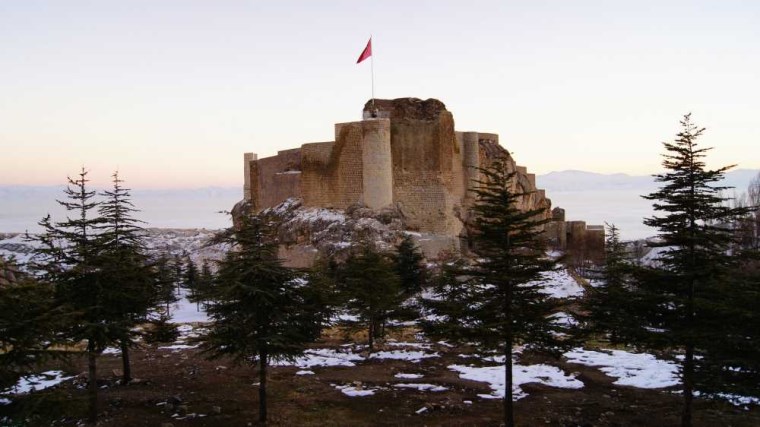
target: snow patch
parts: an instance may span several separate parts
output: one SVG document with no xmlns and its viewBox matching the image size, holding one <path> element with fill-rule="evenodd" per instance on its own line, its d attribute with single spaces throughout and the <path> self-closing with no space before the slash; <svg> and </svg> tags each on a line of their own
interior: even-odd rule
<svg viewBox="0 0 760 427">
<path fill-rule="evenodd" d="M 121 355 L 122 353 L 120 349 L 113 347 L 108 347 L 100 354 L 105 355 L 115 355 L 113 356 Z"/>
<path fill-rule="evenodd" d="M 345 385 L 337 385 L 333 384 L 333 388 L 334 387 L 339 390 L 344 394 L 350 397 L 361 397 L 374 395 L 380 388 L 361 388 L 361 386 Z"/>
<path fill-rule="evenodd" d="M 437 392 L 449 390 L 447 389 L 449 388 L 433 384 L 421 383 L 399 383 L 393 385 L 393 387 L 400 388 L 415 389 L 419 391 L 430 391 Z"/>
<path fill-rule="evenodd" d="M 420 343 L 406 342 L 400 342 L 390 341 L 390 340 L 386 342 L 386 345 L 396 347 L 405 347 L 425 349 L 430 349 L 432 346 L 429 344 Z"/>
<path fill-rule="evenodd" d="M 392 350 L 394 351 L 382 351 L 370 354 L 370 358 L 376 359 L 380 359 L 403 360 L 414 362 L 418 362 L 423 359 L 427 358 L 440 357 L 439 353 L 427 353 L 420 351 Z"/>
<path fill-rule="evenodd" d="M 26 394 L 30 392 L 42 390 L 58 385 L 62 382 L 74 378 L 74 376 L 64 376 L 63 372 L 58 370 L 52 370 L 38 374 L 25 376 L 19 379 L 15 385 L 8 389 L 1 391 L 0 394 Z"/>
<path fill-rule="evenodd" d="M 553 323 L 560 326 L 569 327 L 573 327 L 578 325 L 577 320 L 572 316 L 567 313 L 563 312 L 558 312 L 548 316 Z"/>
<path fill-rule="evenodd" d="M 420 374 L 418 374 L 398 373 L 394 375 L 395 378 L 406 379 L 419 379 L 424 377 L 424 375 Z"/>
<path fill-rule="evenodd" d="M 193 349 L 198 347 L 198 345 L 197 345 L 176 344 L 173 345 L 167 346 L 161 346 L 157 348 L 160 350 L 180 350 Z"/>
<path fill-rule="evenodd" d="M 308 369 L 314 367 L 337 367 L 335 366 L 351 367 L 356 366 L 354 362 L 365 360 L 362 356 L 349 352 L 343 352 L 330 349 L 310 349 L 305 351 L 304 355 L 292 361 L 279 361 L 273 364 L 276 366 L 295 366 L 302 369 Z"/>
<path fill-rule="evenodd" d="M 579 285 L 571 275 L 563 268 L 550 271 L 544 274 L 544 280 L 537 282 L 531 282 L 531 284 L 540 284 L 541 288 L 539 291 L 554 298 L 573 298 L 582 296 L 584 292 L 583 287 Z"/>
<path fill-rule="evenodd" d="M 187 291 L 183 288 L 179 295 L 179 300 L 175 303 L 171 304 L 170 309 L 170 322 L 175 324 L 182 323 L 208 323 L 210 320 L 202 305 L 190 302 L 187 298 Z"/>
<path fill-rule="evenodd" d="M 538 383 L 559 388 L 579 389 L 583 387 L 583 383 L 575 378 L 556 367 L 542 364 L 524 366 L 515 364 L 513 368 L 513 386 L 512 393 L 515 400 L 528 396 L 519 386 L 526 383 Z M 478 394 L 479 397 L 487 399 L 496 399 L 505 397 L 505 366 L 496 366 L 476 367 L 460 365 L 449 365 L 448 368 L 459 373 L 461 378 L 475 381 L 488 383 L 493 391 L 491 394 Z"/>
<path fill-rule="evenodd" d="M 569 363 L 576 363 L 588 366 L 596 367 L 607 375 L 618 378 L 613 384 L 650 389 L 670 387 L 680 384 L 678 376 L 679 370 L 676 363 L 657 359 L 653 355 L 645 353 L 632 353 L 620 350 L 612 350 L 600 352 L 577 348 L 563 354 Z"/>
</svg>

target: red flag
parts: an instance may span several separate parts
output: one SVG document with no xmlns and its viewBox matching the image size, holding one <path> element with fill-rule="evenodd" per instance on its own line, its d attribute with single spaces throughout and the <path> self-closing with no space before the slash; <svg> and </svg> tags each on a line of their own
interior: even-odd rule
<svg viewBox="0 0 760 427">
<path fill-rule="evenodd" d="M 372 45 L 371 36 L 366 46 L 360 55 L 356 63 L 360 63 L 372 55 Z"/>
</svg>

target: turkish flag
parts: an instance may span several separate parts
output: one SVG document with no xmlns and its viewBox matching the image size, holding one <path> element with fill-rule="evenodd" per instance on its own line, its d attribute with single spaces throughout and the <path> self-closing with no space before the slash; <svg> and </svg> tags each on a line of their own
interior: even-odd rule
<svg viewBox="0 0 760 427">
<path fill-rule="evenodd" d="M 372 43 L 371 36 L 366 46 L 360 55 L 356 63 L 360 63 L 372 55 Z"/>
</svg>

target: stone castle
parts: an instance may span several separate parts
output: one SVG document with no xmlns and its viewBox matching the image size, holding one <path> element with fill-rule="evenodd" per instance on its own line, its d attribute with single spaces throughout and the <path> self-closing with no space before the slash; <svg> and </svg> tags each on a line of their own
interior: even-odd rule
<svg viewBox="0 0 760 427">
<path fill-rule="evenodd" d="M 300 198 L 304 207 L 343 209 L 359 205 L 375 210 L 395 208 L 403 219 L 404 229 L 448 238 L 456 248 L 460 247 L 458 240 L 466 235 L 465 227 L 474 198 L 470 190 L 479 178 L 478 168 L 486 166 L 496 158 L 504 159 L 509 170 L 515 172 L 514 189 L 528 194 L 519 201 L 523 209 L 544 208 L 547 216 L 556 220 L 545 230 L 556 247 L 565 248 L 569 240 L 587 238 L 589 233 L 599 240 L 599 231 L 578 221 L 565 223 L 562 209 L 551 210 L 551 203 L 543 190 L 536 188 L 535 176 L 524 167 L 516 164 L 509 152 L 500 145 L 498 135 L 493 133 L 455 131 L 453 116 L 440 101 L 433 99 L 400 98 L 392 100 L 376 100 L 365 103 L 362 121 L 335 124 L 335 141 L 303 144 L 300 148 L 279 151 L 277 155 L 260 159 L 253 153 L 244 154 L 244 198 L 253 213 L 277 205 L 289 198 Z"/>
</svg>

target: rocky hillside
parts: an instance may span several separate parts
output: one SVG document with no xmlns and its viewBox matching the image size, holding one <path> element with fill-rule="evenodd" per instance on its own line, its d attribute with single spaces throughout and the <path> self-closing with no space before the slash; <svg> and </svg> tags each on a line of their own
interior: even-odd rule
<svg viewBox="0 0 760 427">
<path fill-rule="evenodd" d="M 206 260 L 220 259 L 228 249 L 221 245 L 209 245 L 209 241 L 216 231 L 203 229 L 146 229 L 146 245 L 149 253 L 153 255 L 162 255 L 188 257 L 198 264 Z M 15 259 L 20 266 L 26 264 L 33 259 L 35 243 L 29 241 L 22 233 L 2 233 L 0 237 L 0 259 Z"/>
</svg>

